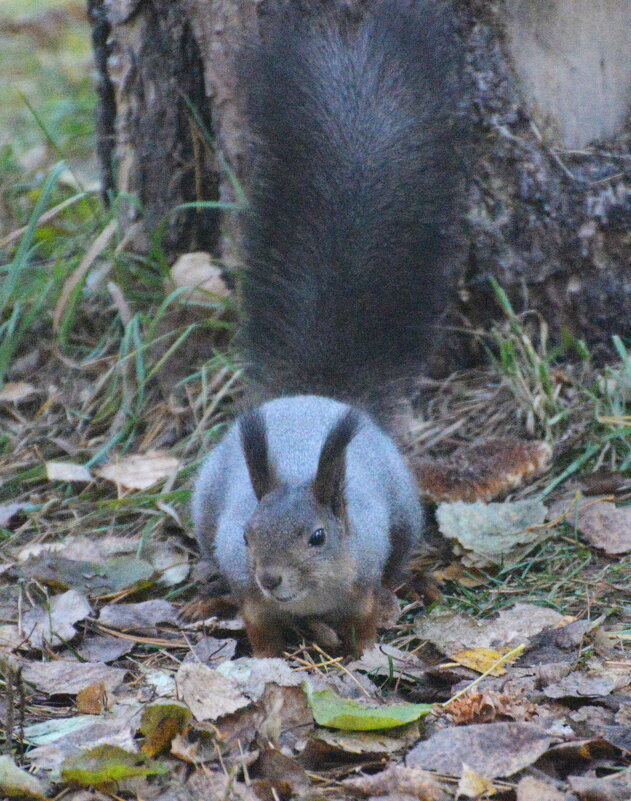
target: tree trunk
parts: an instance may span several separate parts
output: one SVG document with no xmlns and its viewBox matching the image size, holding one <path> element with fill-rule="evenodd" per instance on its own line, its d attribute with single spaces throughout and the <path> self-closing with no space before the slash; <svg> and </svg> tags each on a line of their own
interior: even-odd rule
<svg viewBox="0 0 631 801">
<path fill-rule="evenodd" d="M 468 260 L 460 266 L 455 316 L 481 325 L 498 314 L 489 279 L 495 277 L 507 291 L 516 309 L 539 309 L 557 334 L 564 329 L 605 347 L 614 333 L 631 337 L 631 135 L 628 121 L 631 104 L 631 63 L 628 58 L 631 0 L 452 0 L 469 56 L 467 102 L 479 142 L 468 166 Z M 195 249 L 210 250 L 227 264 L 236 262 L 236 217 L 227 213 L 221 221 L 215 211 L 176 211 L 178 204 L 193 200 L 234 200 L 234 188 L 220 162 L 224 159 L 239 178 L 247 171 L 241 92 L 235 67 L 241 42 L 265 34 L 266 14 L 283 0 L 89 0 L 101 86 L 100 155 L 106 190 L 128 197 L 121 210 L 124 227 L 136 234 L 136 247 L 162 226 L 165 246 L 171 255 Z M 454 339 L 445 368 L 474 357 L 471 345 Z M 361 6 L 378 0 L 351 0 Z"/>
</svg>

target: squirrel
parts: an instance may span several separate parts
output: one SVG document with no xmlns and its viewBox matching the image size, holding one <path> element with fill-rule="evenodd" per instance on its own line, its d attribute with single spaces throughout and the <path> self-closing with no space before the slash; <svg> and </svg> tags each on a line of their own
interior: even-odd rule
<svg viewBox="0 0 631 801">
<path fill-rule="evenodd" d="M 399 582 L 410 556 L 421 540 L 423 516 L 416 483 L 392 436 L 396 408 L 408 385 L 427 363 L 437 340 L 437 324 L 445 307 L 456 244 L 457 201 L 461 169 L 457 152 L 457 81 L 463 58 L 449 5 L 439 0 L 375 1 L 359 13 L 342 0 L 327 0 L 317 4 L 288 3 L 268 23 L 266 41 L 253 46 L 243 61 L 253 161 L 243 228 L 244 271 L 241 284 L 243 315 L 240 342 L 258 404 L 242 415 L 203 463 L 193 492 L 193 518 L 202 557 L 216 566 L 240 607 L 254 656 L 280 656 L 290 630 L 298 621 L 329 632 L 344 653 L 360 653 L 375 641 L 385 593 Z"/>
</svg>

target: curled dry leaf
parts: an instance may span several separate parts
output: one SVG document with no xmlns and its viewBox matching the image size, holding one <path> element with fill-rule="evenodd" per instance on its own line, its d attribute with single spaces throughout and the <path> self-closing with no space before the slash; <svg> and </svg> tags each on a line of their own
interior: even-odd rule
<svg viewBox="0 0 631 801">
<path fill-rule="evenodd" d="M 36 388 L 32 384 L 24 382 L 7 382 L 0 390 L 0 402 L 7 402 L 18 403 L 28 399 L 36 392 Z"/>
<path fill-rule="evenodd" d="M 46 463 L 46 467 L 47 477 L 50 482 L 56 480 L 70 482 L 89 482 L 93 480 L 90 471 L 84 465 L 66 462 L 55 462 L 51 461 Z"/>
<path fill-rule="evenodd" d="M 191 289 L 189 299 L 196 301 L 208 301 L 210 296 L 225 298 L 231 294 L 223 278 L 220 268 L 212 262 L 210 254 L 203 252 L 192 252 L 181 255 L 171 267 L 171 279 L 176 288 L 182 287 Z"/>
<path fill-rule="evenodd" d="M 552 454 L 551 445 L 542 441 L 530 441 L 511 438 L 494 438 L 475 442 L 460 448 L 447 459 L 424 459 L 417 465 L 417 472 L 423 496 L 434 502 L 450 502 L 461 501 L 468 502 L 483 501 L 488 502 L 524 484 L 527 478 L 533 477 L 545 471 L 549 465 Z"/>
<path fill-rule="evenodd" d="M 180 466 L 179 460 L 164 451 L 151 450 L 143 454 L 132 454 L 111 462 L 95 471 L 96 475 L 106 479 L 125 489 L 144 490 L 152 486 L 161 480 L 171 477 L 176 474 Z"/>
<path fill-rule="evenodd" d="M 449 703 L 444 714 L 456 725 L 479 723 L 489 723 L 499 719 L 522 721 L 528 720 L 536 716 L 537 708 L 522 694 L 514 695 L 500 694 L 488 689 L 483 692 L 471 691 Z"/>
<path fill-rule="evenodd" d="M 457 790 L 457 798 L 463 797 L 475 799 L 494 796 L 497 792 L 497 788 L 488 780 L 478 774 L 468 765 L 464 764 Z"/>
</svg>

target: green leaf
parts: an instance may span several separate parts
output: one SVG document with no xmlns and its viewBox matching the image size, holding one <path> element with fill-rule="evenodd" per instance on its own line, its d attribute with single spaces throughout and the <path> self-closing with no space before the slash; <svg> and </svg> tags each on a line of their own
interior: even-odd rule
<svg viewBox="0 0 631 801">
<path fill-rule="evenodd" d="M 105 787 L 113 785 L 130 778 L 164 774 L 169 771 L 169 767 L 164 763 L 150 759 L 144 754 L 128 752 L 118 746 L 102 745 L 69 757 L 63 762 L 61 770 L 62 780 L 67 783 L 73 783 L 88 787 Z"/>
<path fill-rule="evenodd" d="M 148 706 L 144 709 L 140 726 L 140 731 L 145 735 L 146 740 L 141 750 L 149 756 L 154 756 L 168 749 L 174 736 L 184 731 L 192 718 L 192 713 L 185 705 L 172 702 L 173 703 L 158 703 Z"/>
<path fill-rule="evenodd" d="M 415 704 L 407 703 L 391 705 L 367 705 L 348 699 L 343 698 L 331 690 L 315 691 L 306 682 L 303 686 L 316 721 L 320 725 L 350 731 L 367 731 L 393 728 L 415 721 L 428 714 L 434 707 L 430 704 Z"/>
</svg>

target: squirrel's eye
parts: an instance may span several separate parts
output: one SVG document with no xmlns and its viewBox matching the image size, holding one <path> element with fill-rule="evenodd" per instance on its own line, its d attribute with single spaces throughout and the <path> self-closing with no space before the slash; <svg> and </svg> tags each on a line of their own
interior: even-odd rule
<svg viewBox="0 0 631 801">
<path fill-rule="evenodd" d="M 244 542 L 247 548 L 248 544 L 248 538 L 246 533 L 244 531 L 243 538 Z"/>
<path fill-rule="evenodd" d="M 312 533 L 307 543 L 311 546 L 321 546 L 325 542 L 326 536 L 324 529 L 318 529 Z"/>
</svg>

